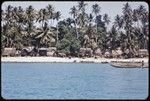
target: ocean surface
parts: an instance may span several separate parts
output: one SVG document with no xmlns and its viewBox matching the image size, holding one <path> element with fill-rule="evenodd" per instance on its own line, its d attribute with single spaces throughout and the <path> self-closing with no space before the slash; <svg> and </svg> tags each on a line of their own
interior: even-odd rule
<svg viewBox="0 0 150 101">
<path fill-rule="evenodd" d="M 146 99 L 148 96 L 148 68 L 117 68 L 113 67 L 108 64 L 100 64 L 68 63 L 65 64 L 61 63 L 1 63 L 1 84 L 2 90 L 1 88 L 2 97 L 5 99 Z"/>
</svg>

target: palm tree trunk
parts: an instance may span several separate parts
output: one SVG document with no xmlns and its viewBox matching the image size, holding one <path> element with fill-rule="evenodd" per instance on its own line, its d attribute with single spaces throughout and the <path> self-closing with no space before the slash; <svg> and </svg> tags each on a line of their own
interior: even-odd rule
<svg viewBox="0 0 150 101">
<path fill-rule="evenodd" d="M 56 41 L 56 45 L 58 42 L 58 25 L 56 25 L 57 27 L 57 36 L 56 39 L 57 37 Z"/>
<path fill-rule="evenodd" d="M 78 33 L 76 23 L 75 19 L 74 22 L 75 20 L 75 31 L 77 39 L 78 39 Z"/>
</svg>

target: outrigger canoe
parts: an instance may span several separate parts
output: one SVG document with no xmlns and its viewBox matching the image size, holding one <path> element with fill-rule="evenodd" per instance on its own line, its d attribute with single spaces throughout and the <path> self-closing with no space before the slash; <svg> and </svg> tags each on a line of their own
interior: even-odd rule
<svg viewBox="0 0 150 101">
<path fill-rule="evenodd" d="M 148 63 L 140 62 L 111 62 L 110 65 L 114 67 L 121 68 L 148 68 L 148 66 L 149 68 Z"/>
</svg>

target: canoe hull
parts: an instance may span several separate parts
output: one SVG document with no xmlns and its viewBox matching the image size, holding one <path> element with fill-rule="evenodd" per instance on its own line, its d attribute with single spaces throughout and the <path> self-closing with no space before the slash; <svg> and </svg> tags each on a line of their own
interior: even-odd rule
<svg viewBox="0 0 150 101">
<path fill-rule="evenodd" d="M 109 64 L 112 66 L 118 68 L 148 68 L 148 64 L 144 64 L 142 67 L 142 62 L 113 62 Z"/>
</svg>

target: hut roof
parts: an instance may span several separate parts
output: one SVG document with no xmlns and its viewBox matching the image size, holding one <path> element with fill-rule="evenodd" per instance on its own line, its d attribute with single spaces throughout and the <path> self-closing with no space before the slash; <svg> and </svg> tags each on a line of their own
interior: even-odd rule
<svg viewBox="0 0 150 101">
<path fill-rule="evenodd" d="M 4 48 L 3 55 L 8 55 L 17 53 L 16 52 L 16 48 Z"/>
<path fill-rule="evenodd" d="M 23 48 L 23 50 L 27 50 L 28 52 L 32 51 L 34 47 L 30 46 L 28 47 Z"/>
<path fill-rule="evenodd" d="M 46 49 L 48 50 L 46 51 L 50 51 L 48 52 L 52 51 L 56 51 L 58 49 L 55 47 L 50 47 Z"/>
<path fill-rule="evenodd" d="M 146 49 L 139 49 L 139 52 L 148 52 L 148 50 Z"/>
<path fill-rule="evenodd" d="M 86 48 L 86 52 L 87 51 L 93 50 L 90 48 Z"/>
<path fill-rule="evenodd" d="M 47 48 L 39 48 L 39 50 L 47 50 Z"/>
<path fill-rule="evenodd" d="M 119 54 L 114 50 L 112 50 L 112 55 L 116 56 L 117 55 Z"/>
<path fill-rule="evenodd" d="M 118 55 L 122 55 L 123 52 L 119 49 L 117 50 L 112 50 L 112 55 L 117 56 Z"/>
<path fill-rule="evenodd" d="M 105 54 L 106 55 L 110 55 L 110 52 L 106 51 Z"/>
<path fill-rule="evenodd" d="M 102 55 L 102 50 L 101 52 L 100 48 L 99 48 L 95 50 L 95 54 L 98 55 Z"/>
<path fill-rule="evenodd" d="M 99 48 L 95 50 L 95 52 L 100 53 L 101 53 L 101 52 L 100 48 Z"/>
<path fill-rule="evenodd" d="M 141 49 L 137 52 L 140 54 L 148 54 L 148 50 L 146 49 Z"/>
<path fill-rule="evenodd" d="M 120 56 L 122 53 L 123 53 L 121 49 L 118 49 L 117 52 Z"/>
</svg>

